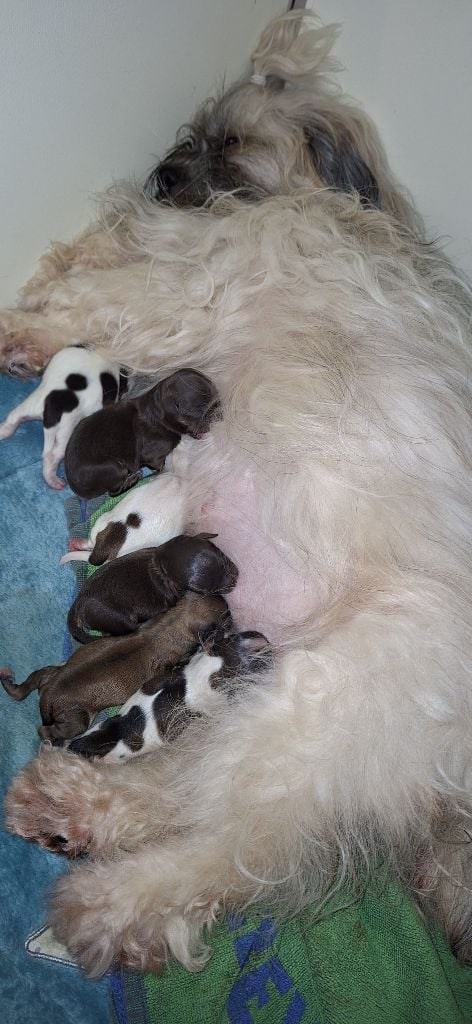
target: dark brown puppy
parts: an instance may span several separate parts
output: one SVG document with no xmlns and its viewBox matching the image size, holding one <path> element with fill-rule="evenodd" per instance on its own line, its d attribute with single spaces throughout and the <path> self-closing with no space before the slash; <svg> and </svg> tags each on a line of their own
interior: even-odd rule
<svg viewBox="0 0 472 1024">
<path fill-rule="evenodd" d="M 115 496 L 132 487 L 139 478 L 143 465 L 160 472 L 167 457 L 185 433 L 198 438 L 209 429 L 210 422 L 218 407 L 218 396 L 215 387 L 207 377 L 193 369 L 183 369 L 174 373 L 141 396 L 104 408 L 82 420 L 73 432 L 66 449 L 64 462 L 66 476 L 70 486 L 80 497 L 90 499 L 107 492 Z"/>
<path fill-rule="evenodd" d="M 70 632 L 79 641 L 85 643 L 94 639 L 86 631 L 95 630 L 116 636 L 133 632 L 141 623 L 173 606 L 188 590 L 204 594 L 228 593 L 234 586 L 238 576 L 237 567 L 209 539 L 212 535 L 200 534 L 195 536 L 180 535 L 157 547 L 140 549 L 106 563 L 95 571 L 84 584 L 70 610 L 67 621 Z"/>
<path fill-rule="evenodd" d="M 40 711 L 43 724 L 37 731 L 43 740 L 70 739 L 84 732 L 97 712 L 116 704 L 122 704 L 149 680 L 187 658 L 209 627 L 225 621 L 229 614 L 226 602 L 219 596 L 204 596 L 188 593 L 170 610 L 144 624 L 132 636 L 97 639 L 95 643 L 78 649 L 65 664 L 45 667 L 34 672 L 20 685 L 15 685 L 12 672 L 7 669 L 0 670 L 0 680 L 7 693 L 16 700 L 24 700 L 35 688 L 40 690 Z"/>
</svg>

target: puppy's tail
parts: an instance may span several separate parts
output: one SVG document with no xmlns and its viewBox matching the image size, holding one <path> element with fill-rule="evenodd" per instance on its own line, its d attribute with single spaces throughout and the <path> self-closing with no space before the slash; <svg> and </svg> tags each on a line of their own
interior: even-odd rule
<svg viewBox="0 0 472 1024">
<path fill-rule="evenodd" d="M 18 701 L 24 700 L 33 690 L 38 689 L 41 679 L 42 674 L 41 670 L 33 672 L 22 684 L 17 685 L 14 681 L 14 673 L 9 668 L 2 668 L 0 671 L 0 681 L 3 687 L 10 697 Z"/>
<path fill-rule="evenodd" d="M 59 560 L 59 564 L 62 565 L 72 561 L 80 560 L 85 561 L 89 561 L 90 550 L 72 550 L 63 555 Z"/>
<path fill-rule="evenodd" d="M 61 565 L 73 560 L 88 560 L 92 545 L 89 539 L 71 538 L 69 545 L 69 551 L 61 557 L 59 564 Z"/>
</svg>

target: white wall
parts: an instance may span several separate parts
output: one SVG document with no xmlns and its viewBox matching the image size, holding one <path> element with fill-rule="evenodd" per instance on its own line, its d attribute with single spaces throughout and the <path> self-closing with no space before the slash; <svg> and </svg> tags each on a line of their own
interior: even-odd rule
<svg viewBox="0 0 472 1024">
<path fill-rule="evenodd" d="M 286 10 L 286 0 L 0 0 L 0 305 L 13 302 L 17 287 L 25 280 L 50 239 L 70 237 L 86 224 L 94 210 L 89 195 L 104 188 L 112 178 L 144 173 L 172 141 L 177 127 L 191 115 L 195 104 L 207 95 L 226 71 L 229 79 L 242 71 L 260 30 L 272 15 Z"/>
<path fill-rule="evenodd" d="M 407 185 L 426 221 L 431 235 L 446 236 L 448 253 L 472 276 L 472 207 L 470 179 L 472 164 L 472 0 L 348 0 L 309 0 L 307 5 L 317 11 L 324 22 L 344 22 L 343 30 L 336 50 L 346 69 L 339 77 L 345 90 L 358 99 L 373 118 L 381 132 L 392 166 L 403 183 Z"/>
</svg>

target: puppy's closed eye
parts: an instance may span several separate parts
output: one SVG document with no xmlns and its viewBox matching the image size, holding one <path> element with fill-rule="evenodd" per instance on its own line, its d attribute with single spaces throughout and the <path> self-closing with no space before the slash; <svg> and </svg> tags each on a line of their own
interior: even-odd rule
<svg viewBox="0 0 472 1024">
<path fill-rule="evenodd" d="M 127 468 L 122 463 L 118 463 L 115 477 L 116 483 L 111 483 L 105 488 L 111 496 L 117 496 L 135 485 L 141 478 L 141 471 L 139 470 L 133 473 L 129 473 Z"/>
</svg>

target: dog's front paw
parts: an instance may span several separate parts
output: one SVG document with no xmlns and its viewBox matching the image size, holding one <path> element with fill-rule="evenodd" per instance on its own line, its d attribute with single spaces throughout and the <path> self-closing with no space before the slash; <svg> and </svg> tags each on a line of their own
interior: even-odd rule
<svg viewBox="0 0 472 1024">
<path fill-rule="evenodd" d="M 86 864 L 61 877 L 56 883 L 50 910 L 49 919 L 56 937 L 66 945 L 72 956 L 90 977 L 99 977 L 115 964 L 121 964 L 140 971 L 151 970 L 159 973 L 168 957 L 165 942 L 148 934 L 149 926 L 145 919 L 142 923 L 143 934 L 135 917 L 133 882 L 137 881 L 125 870 L 120 878 L 120 865 L 116 863 Z"/>
<path fill-rule="evenodd" d="M 5 800 L 5 824 L 7 829 L 54 852 L 73 857 L 87 853 L 93 846 L 93 822 L 96 811 L 95 800 L 100 780 L 96 779 L 96 772 L 92 765 L 62 751 L 46 750 L 23 770 L 12 783 Z"/>
<path fill-rule="evenodd" d="M 53 353 L 51 347 L 45 340 L 44 331 L 38 330 L 28 323 L 28 315 L 18 311 L 6 311 L 0 314 L 0 370 L 20 379 L 25 379 L 37 376 L 42 372 L 50 360 Z"/>
</svg>

